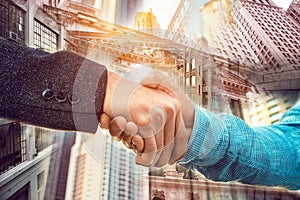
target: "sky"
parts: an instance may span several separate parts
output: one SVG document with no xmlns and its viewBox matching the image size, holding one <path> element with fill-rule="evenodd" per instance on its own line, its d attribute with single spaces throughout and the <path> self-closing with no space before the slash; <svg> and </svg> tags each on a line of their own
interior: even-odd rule
<svg viewBox="0 0 300 200">
<path fill-rule="evenodd" d="M 171 19 L 177 8 L 177 7 L 181 0 L 143 0 L 143 11 L 149 11 L 151 7 L 152 9 L 153 14 L 156 16 L 158 22 L 163 29 L 167 29 L 168 26 Z M 274 3 L 285 10 L 286 10 L 292 1 L 293 0 L 273 0 Z"/>
</svg>

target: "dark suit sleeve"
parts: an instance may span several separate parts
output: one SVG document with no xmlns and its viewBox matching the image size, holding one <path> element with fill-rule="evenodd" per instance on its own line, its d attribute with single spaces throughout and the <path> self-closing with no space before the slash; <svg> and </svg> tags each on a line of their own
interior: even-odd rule
<svg viewBox="0 0 300 200">
<path fill-rule="evenodd" d="M 98 126 L 104 100 L 107 80 L 107 72 L 105 66 L 101 65 L 77 55 L 69 52 L 63 51 L 51 54 L 38 50 L 18 45 L 10 42 L 4 39 L 0 39 L 0 117 L 16 120 L 30 124 L 55 129 L 80 131 L 94 133 Z"/>
</svg>

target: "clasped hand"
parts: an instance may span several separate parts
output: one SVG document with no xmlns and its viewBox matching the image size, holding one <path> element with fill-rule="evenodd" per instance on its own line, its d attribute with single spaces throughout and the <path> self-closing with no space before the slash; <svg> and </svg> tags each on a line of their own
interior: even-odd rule
<svg viewBox="0 0 300 200">
<path fill-rule="evenodd" d="M 104 114 L 101 118 L 101 127 L 108 128 L 112 137 L 123 142 L 126 147 L 132 149 L 136 154 L 136 163 L 146 166 L 152 166 L 161 167 L 167 164 L 171 164 L 183 157 L 187 149 L 187 145 L 189 139 L 194 118 L 194 107 L 192 103 L 180 89 L 165 75 L 157 71 L 153 71 L 142 79 L 139 84 L 124 78 L 121 78 L 117 75 L 110 72 L 107 85 L 107 92 L 104 103 Z"/>
</svg>

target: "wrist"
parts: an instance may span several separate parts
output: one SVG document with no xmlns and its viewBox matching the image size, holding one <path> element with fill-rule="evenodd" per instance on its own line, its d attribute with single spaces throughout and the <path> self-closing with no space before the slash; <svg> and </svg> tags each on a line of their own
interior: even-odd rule
<svg viewBox="0 0 300 200">
<path fill-rule="evenodd" d="M 195 106 L 188 98 L 185 102 L 183 113 L 183 117 L 186 130 L 188 140 L 186 141 L 189 141 L 191 137 L 195 121 Z"/>
<path fill-rule="evenodd" d="M 107 71 L 107 77 L 106 94 L 104 99 L 103 108 L 103 112 L 111 118 L 113 117 L 112 106 L 112 100 L 115 89 L 117 85 L 121 78 L 120 76 L 110 71 Z"/>
</svg>

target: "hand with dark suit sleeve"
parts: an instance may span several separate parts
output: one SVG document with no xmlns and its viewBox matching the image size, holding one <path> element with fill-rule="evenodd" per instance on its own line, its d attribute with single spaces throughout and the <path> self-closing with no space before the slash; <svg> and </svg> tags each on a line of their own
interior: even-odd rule
<svg viewBox="0 0 300 200">
<path fill-rule="evenodd" d="M 63 51 L 57 52 L 52 54 L 38 50 L 15 44 L 4 39 L 0 39 L 0 113 L 1 117 L 17 120 L 26 123 L 49 128 L 67 130 L 74 130 L 86 132 L 95 133 L 97 129 L 100 117 L 103 112 L 103 103 L 106 89 L 107 74 L 105 66 L 101 65 L 70 52 Z"/>
<path fill-rule="evenodd" d="M 72 53 L 64 51 L 58 52 L 52 54 L 12 43 L 0 38 L 0 116 L 30 124 L 55 129 L 79 131 L 95 133 L 98 127 L 101 116 L 104 112 L 111 118 L 119 115 L 123 116 L 129 121 L 133 121 L 139 128 L 139 133 L 143 138 L 143 142 L 146 144 L 142 154 L 138 156 L 139 161 L 144 163 L 144 165 L 163 165 L 159 155 L 165 153 L 160 150 L 168 143 L 168 152 L 172 151 L 174 143 L 173 138 L 165 137 L 164 131 L 175 133 L 182 141 L 186 141 L 186 137 L 183 124 L 180 105 L 177 101 L 161 91 L 145 87 L 107 71 L 104 66 Z M 169 155 L 167 162 L 172 162 L 182 155 L 177 155 L 181 152 L 175 152 Z M 181 147 L 186 149 L 186 144 Z M 164 140 L 164 144 L 159 142 Z"/>
</svg>

